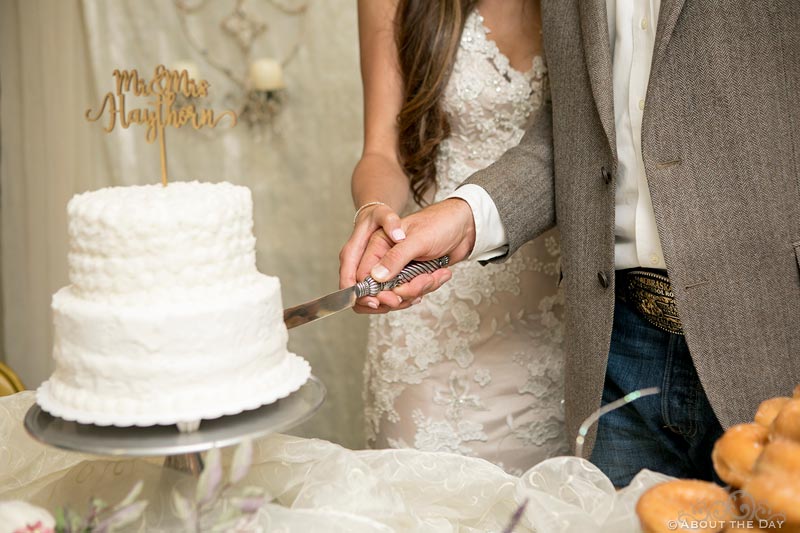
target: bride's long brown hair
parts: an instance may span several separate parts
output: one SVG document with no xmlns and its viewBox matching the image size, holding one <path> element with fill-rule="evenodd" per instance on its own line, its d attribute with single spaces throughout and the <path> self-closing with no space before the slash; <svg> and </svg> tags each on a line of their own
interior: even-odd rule
<svg viewBox="0 0 800 533">
<path fill-rule="evenodd" d="M 399 137 L 399 151 L 400 161 L 409 179 L 414 200 L 421 206 L 425 201 L 424 196 L 435 184 L 436 173 L 435 160 L 441 142 L 450 134 L 450 127 L 441 103 L 441 98 L 450 75 L 467 16 L 477 4 L 477 0 L 399 0 L 395 17 L 396 25 L 395 33 L 400 69 L 403 81 L 403 104 L 397 118 Z"/>
</svg>

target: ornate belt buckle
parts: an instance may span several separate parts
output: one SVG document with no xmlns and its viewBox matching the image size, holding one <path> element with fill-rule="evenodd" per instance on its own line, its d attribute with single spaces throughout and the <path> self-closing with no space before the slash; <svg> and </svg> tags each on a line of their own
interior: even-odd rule
<svg viewBox="0 0 800 533">
<path fill-rule="evenodd" d="M 632 270 L 627 273 L 626 280 L 627 284 L 626 297 L 635 308 L 639 312 L 653 325 L 670 333 L 684 335 L 669 277 L 648 271 Z"/>
</svg>

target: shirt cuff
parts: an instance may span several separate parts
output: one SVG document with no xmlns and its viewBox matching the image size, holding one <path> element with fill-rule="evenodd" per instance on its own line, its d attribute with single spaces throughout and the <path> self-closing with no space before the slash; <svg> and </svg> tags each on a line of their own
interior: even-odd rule
<svg viewBox="0 0 800 533">
<path fill-rule="evenodd" d="M 468 259 L 472 260 L 485 261 L 499 257 L 506 254 L 509 248 L 506 232 L 495 204 L 490 195 L 481 186 L 474 184 L 464 184 L 446 198 L 458 198 L 467 202 L 472 210 L 475 226 L 475 244 L 471 254 Z"/>
</svg>

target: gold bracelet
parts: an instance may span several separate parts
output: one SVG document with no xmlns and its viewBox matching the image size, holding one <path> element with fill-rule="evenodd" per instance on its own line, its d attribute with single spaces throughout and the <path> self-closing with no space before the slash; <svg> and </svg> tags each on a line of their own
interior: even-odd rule
<svg viewBox="0 0 800 533">
<path fill-rule="evenodd" d="M 381 205 L 386 206 L 387 204 L 383 202 L 378 201 L 374 201 L 365 204 L 358 208 L 354 215 L 353 224 L 355 224 L 360 213 L 366 208 L 373 206 Z"/>
</svg>

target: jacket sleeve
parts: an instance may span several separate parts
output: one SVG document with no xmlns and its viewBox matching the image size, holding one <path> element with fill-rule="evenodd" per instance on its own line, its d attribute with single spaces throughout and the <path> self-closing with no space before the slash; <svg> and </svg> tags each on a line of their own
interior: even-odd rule
<svg viewBox="0 0 800 533">
<path fill-rule="evenodd" d="M 555 225 L 555 210 L 552 135 L 552 105 L 548 100 L 535 114 L 531 125 L 517 146 L 508 150 L 493 164 L 474 174 L 464 182 L 479 185 L 490 195 L 496 206 L 507 235 L 509 248 L 508 253 L 490 260 L 492 262 L 503 262 L 526 242 L 533 239 Z"/>
</svg>

